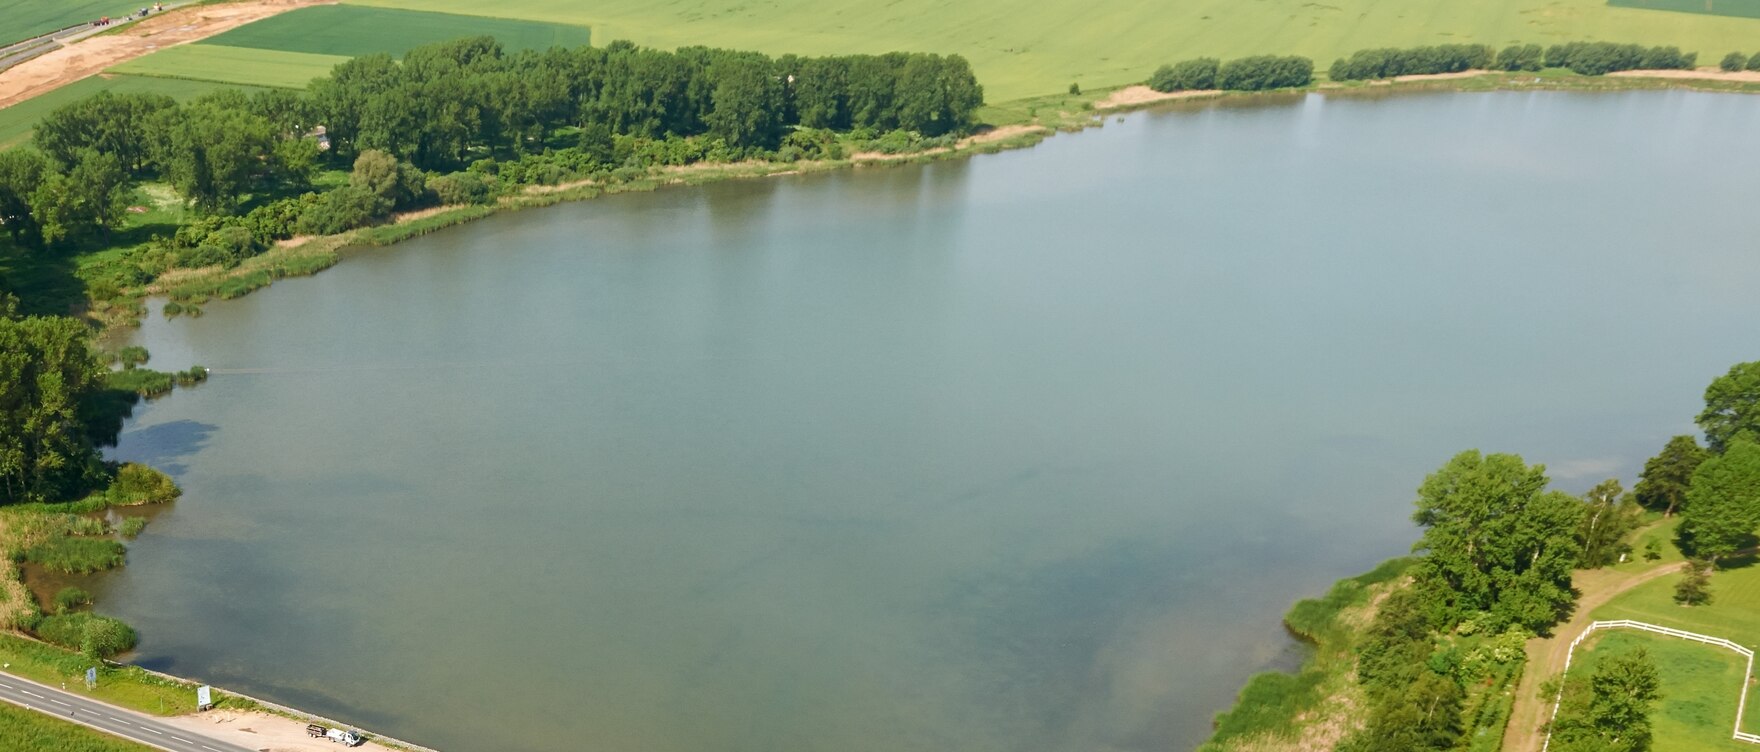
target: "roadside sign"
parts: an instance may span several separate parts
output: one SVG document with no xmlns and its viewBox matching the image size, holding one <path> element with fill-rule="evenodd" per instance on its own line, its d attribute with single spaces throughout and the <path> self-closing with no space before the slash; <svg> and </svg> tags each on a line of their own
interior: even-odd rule
<svg viewBox="0 0 1760 752">
<path fill-rule="evenodd" d="M 93 688 L 96 684 L 96 667 L 92 667 L 87 669 L 85 680 L 88 688 Z"/>
<path fill-rule="evenodd" d="M 199 710 L 204 710 L 212 705 L 211 687 L 205 685 L 197 688 L 197 702 Z"/>
</svg>

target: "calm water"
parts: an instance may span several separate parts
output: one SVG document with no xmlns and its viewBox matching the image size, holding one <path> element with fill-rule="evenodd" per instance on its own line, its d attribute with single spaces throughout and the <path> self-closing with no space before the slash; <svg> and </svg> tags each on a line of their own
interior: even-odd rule
<svg viewBox="0 0 1760 752">
<path fill-rule="evenodd" d="M 1755 357 L 1760 99 L 1683 93 L 1501 93 L 1355 101 L 1314 97 L 1279 105 L 1140 115 L 1030 150 L 943 164 L 670 190 L 508 215 L 353 258 L 336 270 L 208 308 L 206 318 L 150 322 L 141 336 L 160 368 L 216 367 L 214 380 L 143 409 L 116 453 L 171 469 L 188 491 L 132 548 L 129 567 L 109 581 L 103 607 L 143 629 L 141 661 L 452 750 L 827 752 L 1167 750 L 1193 746 L 1248 673 L 1290 657 L 1276 619 L 1291 601 L 1409 547 L 1412 488 L 1458 449 L 1510 450 L 1547 464 L 1567 491 L 1634 470 L 1671 434 L 1688 430 L 1703 385 L 1734 362 Z"/>
</svg>

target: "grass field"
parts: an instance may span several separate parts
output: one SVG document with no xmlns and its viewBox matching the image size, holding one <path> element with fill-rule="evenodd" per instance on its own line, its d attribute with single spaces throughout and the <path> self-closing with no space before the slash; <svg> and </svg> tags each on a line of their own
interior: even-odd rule
<svg viewBox="0 0 1760 752">
<path fill-rule="evenodd" d="M 1587 650 L 1580 646 L 1570 673 L 1591 672 L 1598 658 L 1642 647 L 1655 659 L 1661 683 L 1662 698 L 1652 716 L 1654 732 L 1654 752 L 1712 752 L 1754 750 L 1753 745 L 1735 741 L 1731 737 L 1747 660 L 1731 651 L 1684 640 L 1636 631 L 1615 630 L 1585 643 Z"/>
<path fill-rule="evenodd" d="M 963 54 L 972 61 L 992 103 L 1064 91 L 1072 81 L 1089 88 L 1139 82 L 1161 63 L 1202 55 L 1229 57 L 1260 53 L 1292 53 L 1313 56 L 1320 67 L 1359 48 L 1459 42 L 1507 43 L 1605 40 L 1681 45 L 1713 63 L 1727 51 L 1760 46 L 1760 21 L 1610 7 L 1602 0 L 1405 0 L 1396 3 L 1377 0 L 1138 0 L 945 3 L 938 0 L 778 0 L 754 4 L 739 0 L 504 0 L 346 0 L 353 4 L 576 23 L 591 26 L 598 44 L 621 38 L 663 48 L 694 44 L 808 54 L 881 52 L 898 49 Z"/>
<path fill-rule="evenodd" d="M 191 44 L 172 47 L 110 68 L 112 73 L 270 87 L 304 88 L 312 79 L 328 75 L 336 64 L 349 60 L 347 56 L 329 55 L 204 44 Z"/>
<path fill-rule="evenodd" d="M 150 752 L 151 748 L 92 730 L 69 722 L 49 717 L 36 711 L 25 709 L 0 701 L 0 739 L 5 740 L 8 749 L 23 750 L 38 750 L 46 752 Z"/>
<path fill-rule="evenodd" d="M 544 49 L 554 46 L 581 46 L 590 42 L 590 30 L 584 26 L 536 21 L 355 6 L 336 5 L 305 8 L 253 23 L 206 40 L 203 44 L 328 55 L 354 56 L 384 51 L 397 56 L 418 45 L 476 35 L 493 35 L 507 50 Z"/>
<path fill-rule="evenodd" d="M 1592 615 L 1597 619 L 1631 619 L 1725 638 L 1751 648 L 1760 647 L 1760 566 L 1750 565 L 1716 572 L 1712 580 L 1713 602 L 1709 605 L 1689 608 L 1677 605 L 1672 601 L 1673 589 L 1679 578 L 1667 577 L 1636 587 L 1596 610 Z M 1750 713 L 1744 720 L 1745 731 L 1754 732 L 1760 728 L 1760 721 Z M 1746 748 L 1752 750 L 1752 746 L 1738 745 L 1730 749 Z M 1733 719 L 1733 698 L 1729 717 Z"/>
<path fill-rule="evenodd" d="M 1616 7 L 1679 12 L 1743 18 L 1760 18 L 1760 0 L 1609 0 L 1609 4 Z"/>
<path fill-rule="evenodd" d="M 45 114 L 59 107 L 105 90 L 117 92 L 147 92 L 165 94 L 179 100 L 189 99 L 221 88 L 239 88 L 254 90 L 250 87 L 243 87 L 200 81 L 120 75 L 91 77 L 0 110 L 0 149 L 10 148 L 28 140 L 35 125 Z"/>
<path fill-rule="evenodd" d="M 142 7 L 141 3 L 113 0 L 10 0 L 2 5 L 4 12 L 4 23 L 0 25 L 0 46 L 81 23 L 88 22 L 104 16 L 121 17 Z"/>
</svg>

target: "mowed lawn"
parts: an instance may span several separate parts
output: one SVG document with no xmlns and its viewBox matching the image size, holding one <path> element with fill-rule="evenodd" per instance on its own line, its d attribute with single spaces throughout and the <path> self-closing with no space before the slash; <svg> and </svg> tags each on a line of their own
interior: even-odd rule
<svg viewBox="0 0 1760 752">
<path fill-rule="evenodd" d="M 142 3 L 113 0 L 9 0 L 0 5 L 0 46 L 104 17 L 120 18 L 142 7 Z"/>
<path fill-rule="evenodd" d="M 1678 577 L 1664 577 L 1632 589 L 1593 612 L 1592 616 L 1598 620 L 1629 619 L 1725 638 L 1749 648 L 1760 647 L 1760 564 L 1715 572 L 1711 585 L 1713 600 L 1710 605 L 1691 607 L 1676 606 L 1671 597 Z M 1760 730 L 1760 722 L 1750 713 L 1744 719 L 1744 730 L 1752 733 Z M 1693 747 L 1660 747 L 1664 735 L 1658 734 L 1659 749 L 1697 749 Z M 1726 738 L 1730 729 L 1726 724 L 1717 727 Z M 1728 701 L 1731 708 L 1729 718 L 1733 721 L 1734 695 Z M 1736 745 L 1733 749 L 1754 749 L 1753 745 Z M 1682 697 L 1667 700 L 1667 704 L 1687 699 Z"/>
<path fill-rule="evenodd" d="M 167 48 L 108 69 L 110 73 L 285 88 L 304 88 L 315 78 L 328 75 L 337 64 L 347 61 L 350 57 L 202 44 L 187 44 Z"/>
<path fill-rule="evenodd" d="M 1580 646 L 1570 671 L 1573 676 L 1593 671 L 1597 660 L 1642 646 L 1657 663 L 1662 698 L 1652 716 L 1654 732 L 1653 752 L 1752 752 L 1755 746 L 1733 740 L 1732 733 L 1747 663 L 1746 659 L 1729 650 L 1680 639 L 1632 630 L 1612 630 Z"/>
<path fill-rule="evenodd" d="M 410 11 L 371 7 L 335 5 L 306 8 L 268 18 L 204 40 L 204 44 L 327 55 L 356 56 L 384 51 L 398 57 L 413 47 L 428 43 L 481 35 L 494 36 L 507 50 L 546 49 L 555 46 L 575 47 L 590 43 L 590 31 L 586 26 L 538 21 L 489 18 L 483 16 Z"/>
<path fill-rule="evenodd" d="M 351 4 L 566 22 L 591 26 L 597 44 L 622 38 L 661 49 L 694 44 L 800 54 L 867 53 L 907 50 L 962 54 L 972 61 L 992 103 L 1065 91 L 1072 82 L 1091 88 L 1139 82 L 1161 63 L 1203 55 L 1229 57 L 1252 54 L 1291 53 L 1312 56 L 1322 70 L 1335 58 L 1361 48 L 1459 42 L 1548 44 L 1568 40 L 1605 40 L 1678 45 L 1697 52 L 1710 65 L 1730 50 L 1760 50 L 1760 20 L 1610 7 L 1602 0 L 1325 0 L 984 0 L 980 2 L 836 0 L 604 0 L 344 0 Z"/>
<path fill-rule="evenodd" d="M 59 107 L 106 90 L 117 92 L 146 92 L 164 94 L 179 100 L 190 99 L 219 89 L 238 88 L 250 92 L 258 90 L 254 87 L 245 87 L 201 81 L 120 75 L 101 75 L 87 78 L 0 110 L 0 149 L 11 148 L 27 141 L 36 123 L 49 112 Z"/>
</svg>

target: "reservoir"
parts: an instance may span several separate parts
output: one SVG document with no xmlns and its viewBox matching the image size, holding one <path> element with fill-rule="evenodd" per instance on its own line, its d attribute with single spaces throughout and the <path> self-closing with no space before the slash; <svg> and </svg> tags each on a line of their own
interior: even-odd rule
<svg viewBox="0 0 1760 752">
<path fill-rule="evenodd" d="M 1252 671 L 1290 664 L 1297 651 L 1277 622 L 1290 603 L 1410 548 L 1410 506 L 1422 477 L 1464 448 L 1521 453 L 1570 493 L 1637 471 L 1673 434 L 1690 432 L 1705 384 L 1737 362 L 1754 359 L 1760 271 L 1760 98 L 1680 92 L 1598 94 L 1508 92 L 1367 98 L 1310 97 L 1132 115 L 1025 150 L 963 160 L 676 188 L 512 213 L 350 257 L 336 269 L 207 307 L 203 318 L 149 319 L 138 336 L 162 371 L 206 364 L 213 379 L 140 408 L 113 454 L 171 471 L 187 491 L 131 547 L 128 567 L 100 583 L 100 607 L 140 628 L 142 665 L 210 681 L 446 750 L 690 752 L 1128 752 L 1192 748 Z"/>
</svg>

